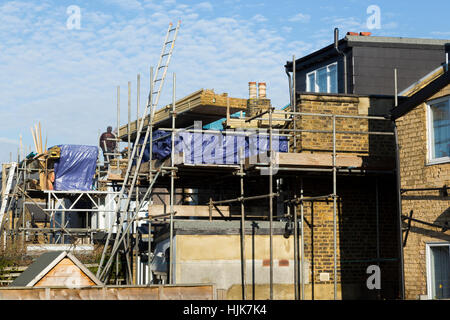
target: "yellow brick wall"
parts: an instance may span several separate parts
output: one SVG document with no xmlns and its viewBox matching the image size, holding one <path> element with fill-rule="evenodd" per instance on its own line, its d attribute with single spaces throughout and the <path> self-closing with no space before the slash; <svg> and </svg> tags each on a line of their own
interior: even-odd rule
<svg viewBox="0 0 450 320">
<path fill-rule="evenodd" d="M 366 298 L 381 298 L 392 299 L 398 297 L 399 287 L 398 230 L 394 174 L 378 175 L 379 191 L 379 245 L 382 288 L 379 292 L 367 290 L 366 283 L 367 277 L 366 270 L 368 266 L 376 264 L 377 254 L 375 188 L 375 176 L 347 177 L 341 175 L 337 176 L 337 193 L 339 197 L 337 209 L 337 282 L 340 286 L 339 293 L 343 299 Z M 334 282 L 333 275 L 334 270 L 333 201 L 310 201 L 304 206 L 305 222 L 305 256 L 311 263 L 311 286 L 308 293 L 312 295 L 319 286 L 327 286 L 331 290 Z M 387 113 L 392 106 L 393 99 L 337 95 L 299 94 L 297 98 L 297 111 L 305 113 L 313 113 L 360 116 L 379 116 Z M 364 160 L 376 160 L 382 163 L 394 165 L 395 147 L 393 135 L 387 136 L 345 133 L 336 133 L 336 149 L 338 154 L 362 156 Z M 392 132 L 392 123 L 388 121 L 348 118 L 336 118 L 336 131 L 369 131 Z M 297 135 L 298 152 L 332 152 L 333 146 L 332 134 L 303 132 Z M 332 176 L 325 177 L 304 178 L 304 196 L 332 194 Z M 332 117 L 306 116 L 297 116 L 297 128 L 307 130 L 332 130 Z M 329 273 L 330 281 L 320 281 L 320 273 Z M 327 293 L 332 297 L 332 292 Z"/>
<path fill-rule="evenodd" d="M 341 114 L 350 115 L 359 115 L 358 110 L 359 98 L 355 97 L 324 97 L 313 95 L 302 95 L 298 105 L 300 111 L 307 113 Z M 301 151 L 331 151 L 333 146 L 332 143 L 332 134 L 302 132 L 300 140 Z M 337 143 L 336 148 L 340 151 L 351 151 L 358 154 L 362 154 L 366 155 L 369 151 L 368 136 L 364 135 L 336 134 L 336 141 Z M 332 130 L 332 117 L 306 116 L 300 116 L 298 126 L 304 130 Z M 336 131 L 345 131 L 349 130 L 358 131 L 368 131 L 368 120 L 362 119 L 358 119 L 336 118 Z"/>
<path fill-rule="evenodd" d="M 395 180 L 393 176 L 378 177 L 379 221 L 379 245 L 381 277 L 381 291 L 372 291 L 367 289 L 366 281 L 369 276 L 366 272 L 368 266 L 377 264 L 376 205 L 375 177 L 353 177 L 337 176 L 337 192 L 339 196 L 337 203 L 337 282 L 340 286 L 339 293 L 343 299 L 380 298 L 393 299 L 398 297 L 399 271 L 397 226 L 396 219 L 397 215 L 395 203 Z M 311 264 L 311 272 L 309 281 L 313 284 L 308 288 L 308 294 L 312 295 L 313 290 L 325 285 L 330 289 L 329 295 L 331 299 L 334 280 L 334 246 L 333 223 L 333 200 L 322 200 L 305 203 L 304 208 L 305 223 L 304 227 L 305 257 Z M 304 197 L 322 195 L 332 192 L 332 178 L 320 177 L 309 178 L 303 177 Z M 329 281 L 321 281 L 320 273 L 327 273 L 331 276 Z M 300 215 L 300 205 L 296 212 Z"/>
<path fill-rule="evenodd" d="M 351 132 L 393 132 L 392 123 L 389 121 L 369 119 L 346 118 L 336 117 L 336 154 L 355 155 L 363 159 L 365 166 L 374 167 L 386 166 L 391 168 L 394 164 L 394 140 L 392 135 L 379 135 L 357 134 Z M 305 94 L 299 94 L 297 100 L 297 111 L 305 113 L 314 113 L 353 116 L 378 116 L 387 114 L 393 103 L 392 99 L 368 97 L 333 95 Z M 297 151 L 306 153 L 323 152 L 331 153 L 333 149 L 333 133 L 302 132 L 297 134 Z M 332 117 L 326 117 L 314 115 L 297 115 L 296 120 L 296 129 L 308 130 L 332 131 L 333 127 Z M 291 139 L 290 146 L 293 153 L 293 139 Z M 349 133 L 337 133 L 342 130 Z"/>
<path fill-rule="evenodd" d="M 344 115 L 359 116 L 365 116 L 383 113 L 382 110 L 386 110 L 392 102 L 389 100 L 377 100 L 373 98 L 365 97 L 343 96 L 332 96 L 310 95 L 305 94 L 298 97 L 297 111 L 308 113 L 314 113 Z M 393 141 L 392 136 L 385 136 L 349 133 L 336 133 L 336 146 L 337 152 L 367 156 L 383 156 L 390 152 L 391 156 L 393 152 Z M 336 120 L 336 131 L 392 131 L 389 121 L 370 120 L 366 119 L 342 118 L 337 117 Z M 333 147 L 332 138 L 332 133 L 318 133 L 302 132 L 298 137 L 298 145 L 303 153 L 308 151 L 315 152 L 331 152 Z M 305 130 L 321 130 L 332 131 L 332 118 L 316 116 L 303 115 L 297 117 L 297 128 Z"/>
<path fill-rule="evenodd" d="M 399 136 L 400 154 L 401 188 L 428 188 L 441 187 L 445 184 L 450 186 L 450 163 L 427 165 L 427 103 L 423 103 L 396 121 Z M 405 287 L 406 299 L 417 299 L 419 295 L 427 295 L 426 262 L 426 242 L 435 242 L 450 241 L 450 232 L 441 233 L 439 228 L 431 227 L 413 222 L 404 252 Z M 402 194 L 402 215 L 408 215 L 413 209 L 413 217 L 431 223 L 442 224 L 449 220 L 450 197 L 445 197 L 438 191 L 415 191 Z M 450 93 L 450 86 L 448 86 L 429 99 L 430 100 Z"/>
</svg>

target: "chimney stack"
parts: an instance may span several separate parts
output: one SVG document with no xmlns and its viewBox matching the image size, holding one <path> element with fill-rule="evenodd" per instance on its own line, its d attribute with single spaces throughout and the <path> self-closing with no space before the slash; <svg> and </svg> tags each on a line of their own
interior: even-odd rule
<svg viewBox="0 0 450 320">
<path fill-rule="evenodd" d="M 257 91 L 256 82 L 249 82 L 249 99 L 256 99 L 257 97 Z"/>
<path fill-rule="evenodd" d="M 266 99 L 266 84 L 265 82 L 262 82 L 258 83 L 258 99 Z"/>
<path fill-rule="evenodd" d="M 246 117 L 250 117 L 262 111 L 264 111 L 271 107 L 270 99 L 267 99 L 266 92 L 266 82 L 261 82 L 257 84 L 257 82 L 249 82 L 249 99 L 247 100 L 247 104 Z"/>
</svg>

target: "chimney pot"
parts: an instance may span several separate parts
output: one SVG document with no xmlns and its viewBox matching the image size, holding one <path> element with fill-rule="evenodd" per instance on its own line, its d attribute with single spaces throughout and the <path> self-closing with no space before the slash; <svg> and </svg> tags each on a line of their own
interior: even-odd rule
<svg viewBox="0 0 450 320">
<path fill-rule="evenodd" d="M 249 99 L 256 99 L 257 97 L 257 91 L 256 82 L 250 82 L 248 83 L 249 85 Z"/>
<path fill-rule="evenodd" d="M 261 82 L 259 83 L 258 84 L 258 98 L 261 99 L 266 99 L 266 84 L 265 82 Z"/>
<path fill-rule="evenodd" d="M 369 36 L 373 33 L 370 32 L 360 32 L 360 36 Z"/>
</svg>

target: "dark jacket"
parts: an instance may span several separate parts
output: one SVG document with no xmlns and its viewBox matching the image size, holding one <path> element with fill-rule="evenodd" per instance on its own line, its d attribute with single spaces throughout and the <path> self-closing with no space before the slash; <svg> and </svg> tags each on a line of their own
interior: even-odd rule
<svg viewBox="0 0 450 320">
<path fill-rule="evenodd" d="M 106 139 L 114 139 L 116 138 L 114 134 L 112 133 L 105 132 L 101 135 L 100 140 L 100 147 L 104 153 L 105 149 L 104 145 L 107 144 L 106 145 L 107 151 L 114 151 L 114 150 L 116 146 L 116 141 L 108 140 Z M 105 144 L 104 143 L 105 141 Z"/>
</svg>

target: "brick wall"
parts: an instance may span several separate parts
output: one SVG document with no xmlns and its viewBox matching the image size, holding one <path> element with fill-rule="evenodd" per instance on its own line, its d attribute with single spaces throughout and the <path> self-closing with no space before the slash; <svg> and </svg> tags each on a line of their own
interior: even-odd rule
<svg viewBox="0 0 450 320">
<path fill-rule="evenodd" d="M 398 224 L 394 174 L 378 174 L 355 176 L 338 174 L 337 181 L 338 206 L 337 217 L 337 281 L 340 285 L 342 299 L 365 298 L 379 298 L 394 299 L 399 297 Z M 333 254 L 333 201 L 317 201 L 305 204 L 304 212 L 307 222 L 305 226 L 305 258 L 311 262 L 311 290 L 314 290 L 314 284 L 333 284 L 334 259 Z M 316 113 L 361 116 L 378 116 L 386 114 L 393 104 L 392 99 L 355 96 L 310 94 L 297 94 L 297 111 L 307 113 Z M 395 153 L 394 139 L 392 135 L 387 136 L 346 133 L 336 133 L 336 154 L 356 155 L 371 163 L 379 162 L 383 166 L 393 168 Z M 297 145 L 298 151 L 303 153 L 332 152 L 333 146 L 332 133 L 315 133 L 303 132 L 298 135 Z M 336 118 L 336 131 L 373 131 L 392 132 L 392 123 L 388 121 L 348 118 Z M 304 196 L 332 194 L 332 174 L 303 178 Z M 296 127 L 305 130 L 332 130 L 332 117 L 298 116 Z M 378 264 L 381 268 L 381 290 L 368 290 L 366 283 L 369 276 L 366 272 L 368 266 Z M 378 251 L 377 248 L 377 218 L 375 185 L 378 179 Z M 321 273 L 329 273 L 329 281 L 321 281 Z M 298 190 L 298 184 L 291 189 Z M 329 298 L 333 298 L 331 290 Z"/>
<path fill-rule="evenodd" d="M 306 113 L 315 113 L 358 116 L 371 116 L 384 114 L 392 105 L 392 99 L 381 99 L 366 97 L 334 95 L 323 95 L 301 94 L 298 97 L 297 110 Z M 344 133 L 336 133 L 336 148 L 338 152 L 366 156 L 391 155 L 394 153 L 392 136 L 380 136 L 360 134 Z M 392 131 L 391 125 L 388 121 L 348 118 L 338 118 L 336 120 L 336 131 Z M 332 149 L 332 133 L 317 133 L 303 132 L 299 134 L 298 143 L 301 151 L 322 152 L 330 152 Z M 304 115 L 298 116 L 297 127 L 306 130 L 323 130 L 332 131 L 332 117 L 325 117 Z"/>
<path fill-rule="evenodd" d="M 336 117 L 336 150 L 338 154 L 359 156 L 362 160 L 365 167 L 392 169 L 395 163 L 395 148 L 393 135 L 374 135 L 351 133 L 356 131 L 365 132 L 393 132 L 391 121 L 369 119 L 345 118 Z M 393 104 L 393 98 L 386 98 L 355 96 L 311 94 L 297 94 L 297 111 L 307 113 L 315 113 L 354 116 L 385 116 Z M 297 134 L 297 151 L 306 153 L 323 152 L 331 153 L 333 148 L 333 133 L 322 133 L 302 132 Z M 333 131 L 332 117 L 302 115 L 297 117 L 296 125 L 297 129 L 308 130 Z M 291 153 L 293 150 L 293 138 L 291 144 Z M 344 130 L 349 133 L 337 133 Z"/>
<path fill-rule="evenodd" d="M 423 103 L 396 121 L 398 129 L 400 149 L 401 188 L 424 188 L 441 187 L 445 184 L 450 186 L 450 163 L 431 165 L 427 165 L 427 126 L 426 103 Z M 426 261 L 426 243 L 450 241 L 450 231 L 442 233 L 441 229 L 412 222 L 411 228 L 404 251 L 405 287 L 407 299 L 416 299 L 421 295 L 427 294 Z M 408 215 L 413 209 L 413 217 L 430 223 L 444 224 L 450 220 L 450 197 L 445 197 L 438 191 L 415 191 L 402 194 L 402 215 Z M 429 99 L 430 100 L 450 93 L 450 85 Z"/>
<path fill-rule="evenodd" d="M 264 111 L 268 110 L 271 106 L 271 100 L 269 99 L 259 99 L 261 98 L 256 99 L 252 98 L 253 99 L 248 99 L 247 102 L 246 116 L 249 117 L 253 116 L 263 111 Z"/>
<path fill-rule="evenodd" d="M 340 286 L 343 299 L 379 298 L 394 299 L 398 297 L 398 244 L 395 199 L 395 178 L 391 175 L 377 177 L 371 176 L 337 176 L 337 192 L 339 196 L 337 204 L 337 281 Z M 333 201 L 322 200 L 305 203 L 304 208 L 305 225 L 304 229 L 305 251 L 305 259 L 310 262 L 311 267 L 309 279 L 313 291 L 315 285 L 333 284 L 334 258 L 333 213 Z M 330 174 L 328 177 L 303 178 L 304 197 L 314 196 L 332 193 L 332 179 Z M 379 264 L 381 272 L 381 290 L 367 290 L 366 281 L 369 276 L 366 272 L 368 266 L 377 264 L 377 233 L 376 182 L 378 178 L 378 229 L 379 235 L 378 250 L 381 261 Z M 328 273 L 330 277 L 329 281 L 321 281 L 320 277 L 321 273 Z M 329 291 L 329 299 L 333 298 L 333 292 Z M 300 205 L 296 212 L 300 215 Z"/>
<path fill-rule="evenodd" d="M 301 95 L 297 105 L 300 112 L 311 113 L 337 114 L 348 115 L 360 115 L 358 108 L 359 104 L 359 97 L 353 97 L 323 96 L 311 95 Z M 298 145 L 302 151 L 322 151 L 331 152 L 332 146 L 332 133 L 319 133 L 301 132 Z M 367 155 L 369 151 L 368 135 L 336 134 L 336 147 L 338 151 Z M 323 130 L 332 131 L 332 117 L 306 116 L 300 116 L 296 126 L 304 130 Z M 352 130 L 355 131 L 368 131 L 368 120 L 360 119 L 356 119 L 336 118 L 336 131 Z"/>
</svg>

